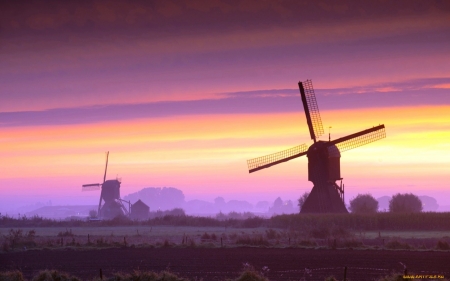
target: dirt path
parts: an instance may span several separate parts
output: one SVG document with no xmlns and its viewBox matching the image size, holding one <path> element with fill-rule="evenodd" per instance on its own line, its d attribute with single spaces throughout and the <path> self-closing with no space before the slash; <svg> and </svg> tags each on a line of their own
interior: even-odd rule
<svg viewBox="0 0 450 281">
<path fill-rule="evenodd" d="M 305 268 L 312 268 L 312 276 L 307 276 L 306 280 L 322 280 L 327 276 L 333 275 L 343 280 L 344 266 L 348 266 L 347 277 L 351 280 L 372 280 L 377 277 L 394 271 L 399 272 L 404 271 L 400 261 L 407 266 L 409 271 L 418 274 L 441 274 L 448 278 L 450 277 L 450 252 L 418 251 L 355 250 L 332 250 L 257 248 L 214 248 L 210 249 L 194 248 L 118 248 L 112 249 L 76 251 L 72 250 L 41 250 L 0 254 L 0 271 L 20 269 L 28 279 L 42 269 L 54 269 L 61 270 L 82 278 L 90 278 L 97 276 L 100 268 L 106 276 L 114 272 L 130 272 L 134 270 L 150 270 L 158 272 L 167 269 L 184 277 L 194 278 L 198 277 L 207 280 L 220 280 L 237 277 L 245 262 L 259 270 L 266 265 L 270 269 L 268 276 L 270 280 L 298 280 L 305 276 Z"/>
</svg>

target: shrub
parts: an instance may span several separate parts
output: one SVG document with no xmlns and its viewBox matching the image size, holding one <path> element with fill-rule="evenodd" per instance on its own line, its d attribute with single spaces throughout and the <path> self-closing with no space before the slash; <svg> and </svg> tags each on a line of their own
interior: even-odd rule
<svg viewBox="0 0 450 281">
<path fill-rule="evenodd" d="M 207 233 L 205 232 L 201 237 L 202 241 L 203 240 L 211 239 L 211 236 Z"/>
<path fill-rule="evenodd" d="M 16 270 L 17 271 L 0 272 L 0 281 L 23 281 L 25 280 L 21 272 Z"/>
<path fill-rule="evenodd" d="M 8 251 L 10 246 L 13 250 L 16 247 L 32 247 L 37 245 L 34 241 L 35 235 L 35 230 L 31 230 L 24 234 L 22 230 L 23 229 L 16 229 L 18 230 L 10 229 L 7 235 L 4 236 L 5 240 L 2 247 L 4 251 Z"/>
<path fill-rule="evenodd" d="M 280 238 L 280 234 L 275 230 L 273 229 L 269 229 L 267 230 L 266 231 L 266 235 L 268 239 L 278 239 Z"/>
<path fill-rule="evenodd" d="M 239 277 L 233 280 L 236 281 L 269 281 L 269 280 L 258 272 L 254 270 L 245 270 L 247 271 L 243 271 Z"/>
<path fill-rule="evenodd" d="M 310 193 L 309 192 L 305 192 L 298 200 L 298 203 L 299 211 L 301 211 L 301 209 L 306 200 Z"/>
<path fill-rule="evenodd" d="M 376 213 L 378 209 L 378 202 L 372 195 L 368 194 L 359 194 L 354 198 L 350 201 L 350 203 L 349 210 L 353 213 Z"/>
<path fill-rule="evenodd" d="M 71 229 L 69 230 L 65 229 L 67 230 L 63 232 L 62 231 L 57 234 L 58 237 L 72 237 L 75 235 L 73 234 Z"/>
<path fill-rule="evenodd" d="M 90 210 L 89 213 L 89 218 L 96 218 L 97 216 L 98 215 L 96 210 Z"/>
<path fill-rule="evenodd" d="M 394 195 L 390 201 L 389 202 L 389 210 L 390 212 L 399 213 L 403 212 L 404 213 L 417 213 L 421 212 L 423 207 L 419 197 L 411 193 L 407 194 L 403 194 L 397 193 L 399 194 Z"/>
<path fill-rule="evenodd" d="M 32 280 L 33 281 L 81 281 L 80 279 L 74 276 L 71 276 L 66 273 L 57 271 L 55 270 L 46 270 L 38 273 L 38 275 L 34 276 Z"/>
<path fill-rule="evenodd" d="M 265 238 L 261 235 L 253 236 L 246 235 L 245 235 L 238 237 L 236 240 L 236 244 L 244 245 L 259 246 L 269 246 L 270 244 L 268 240 L 264 239 Z"/>
<path fill-rule="evenodd" d="M 450 244 L 449 246 L 448 242 L 440 240 L 440 241 L 437 242 L 436 248 L 440 250 L 450 250 Z"/>
<path fill-rule="evenodd" d="M 251 265 L 247 263 L 243 263 L 243 269 L 241 275 L 237 278 L 233 280 L 227 280 L 230 281 L 269 281 L 264 275 L 265 272 L 266 274 L 269 270 L 268 266 L 263 267 L 261 272 L 259 272 Z"/>
<path fill-rule="evenodd" d="M 411 249 L 412 247 L 407 243 L 403 243 L 397 240 L 392 240 L 387 243 L 386 244 L 386 248 L 391 249 Z"/>
</svg>

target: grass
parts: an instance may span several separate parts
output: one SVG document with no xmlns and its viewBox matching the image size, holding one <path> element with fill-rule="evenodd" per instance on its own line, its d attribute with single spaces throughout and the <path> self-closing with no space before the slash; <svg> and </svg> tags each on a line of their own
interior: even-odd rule
<svg viewBox="0 0 450 281">
<path fill-rule="evenodd" d="M 418 232 L 410 231 L 405 232 L 397 231 L 370 232 L 350 231 L 338 226 L 311 228 L 300 231 L 282 229 L 266 228 L 195 227 L 189 226 L 124 226 L 114 227 L 110 226 L 96 227 L 74 227 L 70 228 L 60 227 L 23 228 L 13 229 L 0 228 L 0 242 L 2 246 L 0 252 L 19 251 L 34 248 L 58 248 L 65 247 L 80 248 L 137 247 L 237 247 L 243 246 L 266 247 L 278 247 L 331 248 L 335 249 L 354 248 L 395 249 L 408 249 L 419 250 L 434 249 L 446 251 L 450 249 L 448 231 L 422 231 Z M 397 241 L 397 244 L 391 241 Z"/>
</svg>

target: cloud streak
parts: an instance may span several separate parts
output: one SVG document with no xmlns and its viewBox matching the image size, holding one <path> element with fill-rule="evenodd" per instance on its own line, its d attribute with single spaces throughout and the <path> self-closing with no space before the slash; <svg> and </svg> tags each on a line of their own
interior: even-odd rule
<svg viewBox="0 0 450 281">
<path fill-rule="evenodd" d="M 303 106 L 297 89 L 285 89 L 283 90 L 266 90 L 243 92 L 227 93 L 221 94 L 219 99 L 209 99 L 185 101 L 174 101 L 134 104 L 122 104 L 67 108 L 58 108 L 41 111 L 7 112 L 0 113 L 0 127 L 55 125 L 84 124 L 123 120 L 193 115 L 242 114 L 263 114 L 297 112 L 303 112 Z M 326 110 L 412 106 L 433 105 L 450 105 L 450 90 L 438 86 L 450 82 L 450 78 L 435 78 L 393 83 L 386 83 L 363 87 L 331 89 L 315 89 L 320 110 Z"/>
</svg>

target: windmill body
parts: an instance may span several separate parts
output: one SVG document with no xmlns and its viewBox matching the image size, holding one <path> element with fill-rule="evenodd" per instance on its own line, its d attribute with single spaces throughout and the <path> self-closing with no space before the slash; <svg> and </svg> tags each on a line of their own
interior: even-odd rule
<svg viewBox="0 0 450 281">
<path fill-rule="evenodd" d="M 346 213 L 348 212 L 343 201 L 343 195 L 340 188 L 336 183 L 337 180 L 341 180 L 340 171 L 340 159 L 341 155 L 339 150 L 335 145 L 327 146 L 327 142 L 319 141 L 309 147 L 307 152 L 308 162 L 308 180 L 312 182 L 314 185 L 308 197 L 304 203 L 301 210 L 302 213 L 319 213 L 323 212 L 330 213 Z"/>
<path fill-rule="evenodd" d="M 311 80 L 298 83 L 302 101 L 311 138 L 314 142 L 309 148 L 304 144 L 276 153 L 265 156 L 252 159 L 247 161 L 250 173 L 263 169 L 306 155 L 308 158 L 308 180 L 313 183 L 313 187 L 308 197 L 305 201 L 301 209 L 301 213 L 348 213 L 344 201 L 344 188 L 340 171 L 340 164 L 341 152 L 372 142 L 385 137 L 385 126 L 381 125 L 370 128 L 338 139 L 325 141 L 317 140 L 323 133 L 323 128 Z M 338 180 L 342 181 L 340 185 L 336 184 Z"/>
<path fill-rule="evenodd" d="M 99 203 L 98 213 L 100 217 L 106 218 L 110 219 L 119 216 L 123 216 L 124 214 L 121 202 L 120 201 L 120 184 L 121 184 L 119 180 L 115 179 L 116 180 L 108 180 L 103 183 L 101 189 L 101 195 Z M 102 200 L 104 203 L 102 206 Z"/>
<path fill-rule="evenodd" d="M 101 186 L 101 191 L 97 213 L 99 218 L 107 219 L 111 219 L 119 216 L 128 215 L 130 210 L 127 211 L 121 201 L 125 201 L 120 198 L 120 185 L 121 183 L 119 179 L 110 180 L 106 180 L 106 175 L 108 164 L 109 151 L 107 154 L 105 170 L 103 182 L 102 184 L 98 183 L 94 184 L 86 184 L 82 186 L 84 191 L 98 190 Z M 124 202 L 131 203 L 126 201 Z"/>
</svg>

